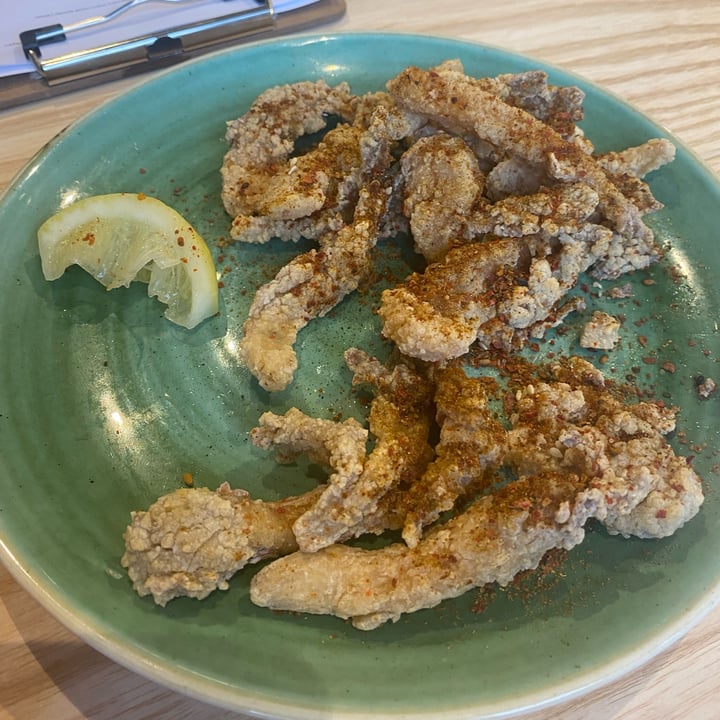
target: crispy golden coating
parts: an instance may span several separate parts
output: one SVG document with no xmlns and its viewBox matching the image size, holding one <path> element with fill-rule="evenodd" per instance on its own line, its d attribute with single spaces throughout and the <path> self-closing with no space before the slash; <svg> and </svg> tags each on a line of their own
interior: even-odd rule
<svg viewBox="0 0 720 720">
<path fill-rule="evenodd" d="M 206 488 L 183 488 L 161 497 L 146 511 L 133 512 L 130 524 L 124 533 L 125 549 L 121 562 L 126 569 L 136 591 L 140 596 L 151 595 L 156 603 L 163 606 L 172 599 L 184 596 L 202 599 L 217 589 L 227 590 L 229 578 L 246 565 L 293 551 L 298 547 L 292 529 L 293 521 L 315 502 L 322 488 L 299 497 L 273 502 L 254 501 L 244 490 L 233 490 L 224 483 L 214 492 Z"/>
<path fill-rule="evenodd" d="M 322 244 L 319 250 L 313 249 L 295 258 L 280 270 L 273 280 L 259 289 L 256 294 L 243 327 L 243 338 L 240 344 L 240 356 L 262 387 L 270 391 L 282 390 L 292 381 L 297 365 L 294 347 L 298 332 L 312 319 L 323 316 L 338 304 L 346 295 L 355 290 L 372 268 L 372 250 L 377 240 L 379 225 L 387 203 L 387 195 L 380 184 L 374 184 L 361 190 L 353 222 L 341 228 L 337 235 Z"/>
<path fill-rule="evenodd" d="M 223 182 L 222 199 L 229 215 L 251 214 L 261 207 L 280 206 L 284 200 L 297 208 L 301 205 L 298 196 L 288 190 L 299 191 L 299 197 L 308 199 L 315 204 L 323 193 L 322 187 L 327 181 L 327 174 L 314 167 L 308 168 L 307 182 L 304 187 L 301 180 L 290 171 L 291 159 L 297 139 L 307 134 L 317 132 L 326 127 L 328 115 L 337 115 L 349 120 L 353 114 L 353 97 L 346 83 L 331 87 L 321 80 L 315 83 L 305 82 L 271 88 L 261 94 L 253 103 L 247 112 L 227 125 L 226 138 L 230 146 L 225 156 L 221 170 Z M 273 186 L 271 202 L 265 198 L 265 189 L 269 184 Z M 283 192 L 282 187 L 287 182 L 288 192 Z"/>
<path fill-rule="evenodd" d="M 394 162 L 393 150 L 395 142 L 418 129 L 421 124 L 419 119 L 398 110 L 390 103 L 376 102 L 367 120 L 368 126 L 355 136 L 357 143 L 356 151 L 361 159 L 359 173 L 359 187 L 351 221 L 335 232 L 331 226 L 319 239 L 320 248 L 311 250 L 295 258 L 279 271 L 275 279 L 258 290 L 243 328 L 243 338 L 240 344 L 240 356 L 262 387 L 271 391 L 281 390 L 291 382 L 297 365 L 294 345 L 298 332 L 312 319 L 323 316 L 356 288 L 372 269 L 372 251 L 379 237 L 395 224 L 388 217 L 394 179 L 391 166 Z"/>
<path fill-rule="evenodd" d="M 403 212 L 409 218 L 410 228 L 416 249 L 429 261 L 440 259 L 458 238 L 463 237 L 466 220 L 484 187 L 484 176 L 479 167 L 475 153 L 461 138 L 449 136 L 445 133 L 438 133 L 417 140 L 402 156 L 401 165 L 404 182 L 404 197 Z"/>
<path fill-rule="evenodd" d="M 458 499 L 470 492 L 480 490 L 502 457 L 506 431 L 489 410 L 489 397 L 496 388 L 487 378 L 468 376 L 462 367 L 451 365 L 445 368 L 437 368 L 434 373 L 434 397 L 436 420 L 439 427 L 439 440 L 435 448 L 436 457 L 419 480 L 409 488 L 404 503 L 407 510 L 402 535 L 409 547 L 417 546 L 422 534 L 422 528 L 437 520 L 442 513 L 452 509 Z"/>
<path fill-rule="evenodd" d="M 577 357 L 541 367 L 513 360 L 503 367 L 510 394 L 488 378 L 469 378 L 460 367 L 436 368 L 431 384 L 396 369 L 390 370 L 355 349 L 347 356 L 359 382 L 371 382 L 379 393 L 369 427 L 378 436 L 377 463 L 372 468 L 365 453 L 366 431 L 354 421 L 339 423 L 310 418 L 295 410 L 281 416 L 266 414 L 253 436 L 258 445 L 279 450 L 283 461 L 304 453 L 332 468 L 329 483 L 298 497 L 272 502 L 251 499 L 246 492 L 223 485 L 216 491 L 185 488 L 160 498 L 148 511 L 135 512 L 125 534 L 126 551 L 122 560 L 139 595 L 151 594 L 161 606 L 177 596 L 204 597 L 216 589 L 227 589 L 229 577 L 249 563 L 293 553 L 263 569 L 252 582 L 251 597 L 258 604 L 278 609 L 328 613 L 350 618 L 360 629 L 369 629 L 489 582 L 508 583 L 517 572 L 536 567 L 549 548 L 571 548 L 583 539 L 585 521 L 595 517 L 613 534 L 653 539 L 669 536 L 698 513 L 704 499 L 700 480 L 686 459 L 676 455 L 664 437 L 675 428 L 676 409 L 652 402 L 627 403 L 595 367 Z M 403 526 L 407 540 L 373 552 L 336 544 L 366 532 L 378 533 Z M 433 397 L 440 429 L 435 461 L 430 462 L 427 407 L 419 408 Z M 472 501 L 466 510 L 422 533 L 421 528 L 452 507 L 459 496 Z M 503 393 L 507 430 L 495 415 L 488 400 Z"/>
<path fill-rule="evenodd" d="M 547 551 L 557 547 L 570 549 L 584 538 L 583 524 L 596 505 L 605 503 L 604 487 L 581 495 L 576 478 L 565 474 L 554 476 L 547 475 L 518 481 L 503 491 L 479 499 L 465 512 L 442 525 L 435 526 L 413 549 L 399 542 L 373 551 L 344 545 L 333 545 L 314 553 L 294 553 L 271 563 L 254 576 L 251 585 L 251 600 L 264 607 L 350 618 L 357 629 L 372 630 L 388 621 L 397 621 L 401 615 L 437 605 L 443 600 L 461 595 L 472 588 L 494 582 L 505 585 L 520 571 L 535 568 Z"/>
<path fill-rule="evenodd" d="M 540 336 L 549 323 L 556 320 L 566 294 L 575 285 L 580 274 L 593 266 L 600 267 L 604 261 L 618 262 L 612 231 L 599 225 L 585 224 L 575 233 L 560 233 L 554 239 L 538 235 L 488 239 L 454 248 L 442 260 L 429 266 L 424 273 L 414 273 L 403 283 L 382 293 L 382 304 L 378 311 L 383 323 L 383 334 L 395 342 L 403 354 L 432 362 L 443 361 L 463 356 L 474 343 L 481 347 L 509 350 L 521 347 L 530 335 Z M 646 257 L 641 256 L 636 259 L 639 266 Z"/>
<path fill-rule="evenodd" d="M 383 503 L 383 498 L 392 490 L 415 480 L 426 466 L 432 451 L 428 443 L 431 393 L 427 379 L 408 366 L 400 363 L 389 369 L 359 350 L 353 349 L 346 352 L 346 362 L 354 374 L 354 383 L 369 383 L 375 390 L 368 421 L 375 443 L 359 471 L 339 481 L 331 478 L 326 489 L 314 505 L 295 522 L 293 529 L 301 551 L 312 552 L 332 543 L 372 531 L 377 526 L 378 531 L 386 530 L 388 521 L 385 517 L 392 507 Z"/>
<path fill-rule="evenodd" d="M 352 207 L 357 195 L 361 163 L 359 141 L 362 130 L 344 123 L 329 131 L 313 151 L 291 158 L 280 168 L 267 168 L 267 177 L 254 176 L 254 183 L 248 173 L 243 174 L 243 180 L 237 186 L 232 209 L 236 215 L 231 226 L 231 236 L 236 240 L 255 243 L 266 242 L 269 238 L 267 230 L 261 232 L 271 221 L 282 239 L 297 239 L 284 226 L 293 227 L 299 220 L 305 220 L 304 237 L 315 240 L 329 219 Z M 311 226 L 307 221 L 311 217 L 313 221 Z M 257 223 L 261 217 L 265 223 Z"/>
<path fill-rule="evenodd" d="M 652 139 L 641 145 L 628 148 L 620 152 L 609 152 L 597 157 L 598 164 L 604 169 L 612 181 L 629 200 L 644 214 L 661 209 L 662 205 L 653 195 L 648 185 L 642 180 L 647 174 L 656 170 L 673 160 L 675 156 L 675 147 L 669 140 L 657 138 Z"/>
<path fill-rule="evenodd" d="M 251 431 L 251 440 L 257 447 L 275 450 L 277 459 L 281 463 L 292 462 L 298 457 L 305 455 L 312 461 L 331 469 L 332 473 L 328 482 L 332 488 L 344 488 L 354 483 L 362 472 L 365 460 L 368 431 L 352 418 L 339 422 L 309 417 L 296 408 L 292 408 L 283 415 L 267 412 L 260 417 L 258 426 Z"/>
<path fill-rule="evenodd" d="M 223 162 L 223 198 L 236 242 L 315 239 L 319 246 L 295 258 L 256 294 L 244 326 L 240 356 L 264 389 L 281 390 L 291 383 L 297 362 L 293 345 L 301 328 L 324 315 L 370 275 L 377 240 L 405 231 L 429 265 L 381 295 L 382 332 L 399 350 L 387 367 L 355 347 L 344 354 L 355 385 L 367 384 L 374 390 L 367 425 L 310 418 L 295 407 L 282 415 L 266 412 L 250 435 L 257 446 L 276 451 L 280 462 L 304 455 L 330 469 L 327 483 L 299 497 L 276 502 L 253 500 L 242 490 L 181 490 L 160 498 L 148 511 L 133 513 L 123 559 L 136 590 L 162 604 L 179 595 L 203 598 L 249 562 L 286 555 L 265 567 L 252 581 L 251 597 L 257 604 L 273 608 L 337 615 L 366 630 L 490 582 L 507 583 L 520 571 L 534 568 L 551 548 L 572 548 L 583 539 L 585 522 L 594 517 L 612 534 L 653 538 L 669 536 L 697 513 L 703 501 L 701 484 L 690 463 L 674 453 L 664 436 L 674 429 L 676 409 L 649 402 L 627 403 L 595 367 L 578 357 L 534 367 L 511 354 L 571 312 L 585 307 L 582 297 L 567 295 L 585 271 L 603 280 L 646 267 L 662 255 L 643 217 L 662 206 L 642 178 L 674 158 L 674 146 L 664 138 L 599 156 L 576 123 L 583 118 L 583 93 L 577 88 L 552 86 L 540 71 L 473 79 L 455 59 L 428 70 L 410 67 L 388 82 L 387 91 L 354 96 L 346 84 L 332 88 L 321 81 L 273 88 L 260 96 L 245 115 L 228 124 L 229 149 Z M 581 340 L 586 346 L 609 349 L 618 340 L 616 319 L 596 313 Z M 498 376 L 467 375 L 462 359 L 472 346 L 492 351 Z M 403 539 L 374 552 L 339 544 L 366 533 L 379 533 L 401 529 Z"/>
<path fill-rule="evenodd" d="M 495 95 L 484 90 L 468 76 L 458 71 L 440 73 L 409 67 L 388 82 L 388 90 L 399 105 L 408 111 L 419 114 L 453 134 L 471 134 L 494 147 L 501 156 L 513 156 L 544 169 L 550 177 L 564 181 L 582 181 L 599 193 L 599 210 L 611 226 L 619 232 L 634 238 L 647 238 L 649 230 L 643 223 L 638 210 L 615 186 L 594 159 L 577 144 L 564 138 L 554 129 L 521 108 L 510 105 Z"/>
<path fill-rule="evenodd" d="M 482 200 L 473 207 L 463 231 L 463 236 L 469 240 L 482 238 L 486 234 L 505 237 L 517 237 L 530 236 L 539 233 L 546 237 L 556 237 L 563 233 L 568 234 L 580 231 L 593 214 L 598 204 L 598 193 L 584 183 L 569 183 L 520 196 L 508 196 L 494 203 Z"/>
<path fill-rule="evenodd" d="M 483 347 L 516 348 L 583 304 L 563 297 L 585 270 L 604 280 L 647 266 L 662 255 L 642 216 L 661 207 L 642 178 L 674 158 L 672 143 L 658 138 L 636 147 L 595 156 L 592 145 L 575 124 L 583 117 L 583 93 L 578 88 L 550 86 L 545 72 L 533 71 L 487 78 L 469 77 L 458 60 L 449 60 L 430 70 L 409 67 L 388 82 L 387 91 L 353 96 L 346 84 L 331 88 L 322 81 L 279 87 L 262 94 L 245 115 L 228 125 L 229 149 L 223 167 L 223 191 L 227 209 L 234 216 L 231 235 L 246 242 L 316 238 L 320 247 L 293 260 L 257 293 L 245 324 L 239 355 L 266 390 L 281 390 L 292 381 L 297 361 L 293 347 L 299 331 L 314 318 L 321 317 L 352 291 L 371 270 L 371 252 L 379 238 L 409 229 L 416 249 L 431 263 L 443 262 L 384 295 L 381 312 L 384 334 L 410 356 L 435 361 L 461 356 L 476 341 Z M 295 152 L 295 140 L 322 128 L 329 114 L 342 119 L 307 151 Z M 503 277 L 495 297 L 488 298 L 488 283 L 495 284 L 499 266 Z M 458 249 L 479 241 L 494 246 L 480 251 Z M 467 264 L 479 272 L 473 279 L 459 267 Z M 519 242 L 498 242 L 501 237 L 519 238 Z M 450 276 L 460 268 L 457 284 Z"/>
</svg>

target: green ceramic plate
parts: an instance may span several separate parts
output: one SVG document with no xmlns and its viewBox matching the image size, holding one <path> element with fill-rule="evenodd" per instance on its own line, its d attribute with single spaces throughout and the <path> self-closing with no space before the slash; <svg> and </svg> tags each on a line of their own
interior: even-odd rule
<svg viewBox="0 0 720 720">
<path fill-rule="evenodd" d="M 0 203 L 0 549 L 9 569 L 32 594 L 82 638 L 116 660 L 171 687 L 227 707 L 281 717 L 316 718 L 485 717 L 567 698 L 631 669 L 673 641 L 717 601 L 720 572 L 720 495 L 710 491 L 700 515 L 670 540 L 655 542 L 616 539 L 595 528 L 555 576 L 499 596 L 480 614 L 475 593 L 366 634 L 335 618 L 269 613 L 247 600 L 252 569 L 233 578 L 230 590 L 201 602 L 179 599 L 163 610 L 136 596 L 120 566 L 122 535 L 132 509 L 144 509 L 161 494 L 180 486 L 183 472 L 192 472 L 196 484 L 214 487 L 226 480 L 269 499 L 304 490 L 318 480 L 316 471 L 301 464 L 282 468 L 248 442 L 248 432 L 264 409 L 283 411 L 291 405 L 322 416 L 365 414 L 351 392 L 340 354 L 350 344 L 383 353 L 371 307 L 380 287 L 367 288 L 302 333 L 299 348 L 301 372 L 291 389 L 270 397 L 235 362 L 234 349 L 254 289 L 299 250 L 297 246 L 233 247 L 223 251 L 222 313 L 191 332 L 172 326 L 141 286 L 108 293 L 76 267 L 53 284 L 43 281 L 35 239 L 38 224 L 73 197 L 120 191 L 154 194 L 186 215 L 215 249 L 229 227 L 218 197 L 226 120 L 239 116 L 259 92 L 271 85 L 307 79 L 348 80 L 357 92 L 381 88 L 385 80 L 410 63 L 428 66 L 449 57 L 461 57 L 470 73 L 493 74 L 543 66 L 539 63 L 494 49 L 443 39 L 399 35 L 359 34 L 298 38 L 247 46 L 192 62 L 154 78 L 100 108 L 54 140 L 21 173 Z M 720 397 L 699 401 L 693 378 L 720 375 L 717 229 L 720 225 L 720 193 L 715 178 L 681 146 L 675 163 L 653 176 L 652 188 L 667 207 L 651 220 L 670 248 L 666 259 L 647 272 L 599 287 L 589 283 L 590 307 L 602 306 L 625 316 L 623 341 L 604 368 L 622 378 L 632 372 L 642 386 L 682 409 L 677 447 L 691 455 L 708 488 L 718 476 Z M 636 143 L 665 132 L 619 100 L 556 69 L 546 68 L 556 84 L 578 83 L 588 92 L 586 130 L 600 151 Z M 566 333 L 541 347 L 540 354 L 575 347 L 583 315 L 570 320 Z M 396 241 L 381 256 L 399 274 L 411 260 Z M 630 300 L 606 300 L 605 289 L 629 281 L 635 294 Z"/>
</svg>

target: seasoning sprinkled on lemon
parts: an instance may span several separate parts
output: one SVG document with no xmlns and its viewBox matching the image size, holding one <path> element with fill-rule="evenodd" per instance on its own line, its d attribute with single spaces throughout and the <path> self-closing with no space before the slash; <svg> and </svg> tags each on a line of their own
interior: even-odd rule
<svg viewBox="0 0 720 720">
<path fill-rule="evenodd" d="M 158 199 L 143 194 L 118 193 L 86 197 L 68 206 L 46 220 L 38 231 L 38 242 L 43 274 L 47 280 L 56 280 L 73 264 L 80 266 L 109 290 L 138 281 L 148 282 L 148 294 L 168 306 L 165 315 L 170 321 L 187 328 L 192 328 L 218 311 L 218 286 L 214 262 L 206 243 L 182 215 Z"/>
</svg>

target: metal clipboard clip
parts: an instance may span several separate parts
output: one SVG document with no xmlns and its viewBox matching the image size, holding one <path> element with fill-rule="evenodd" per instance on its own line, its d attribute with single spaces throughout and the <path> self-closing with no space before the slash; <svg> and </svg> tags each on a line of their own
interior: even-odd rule
<svg viewBox="0 0 720 720">
<path fill-rule="evenodd" d="M 276 22 L 276 13 L 271 0 L 258 0 L 258 7 L 217 17 L 209 20 L 178 26 L 158 33 L 145 35 L 112 43 L 86 50 L 64 54 L 47 60 L 42 60 L 41 47 L 48 44 L 64 41 L 67 33 L 109 20 L 116 14 L 135 3 L 130 2 L 103 18 L 92 18 L 72 26 L 53 25 L 22 32 L 20 38 L 25 55 L 33 64 L 40 75 L 51 85 L 140 65 L 151 65 L 204 48 L 230 42 L 257 33 L 273 29 Z"/>
</svg>

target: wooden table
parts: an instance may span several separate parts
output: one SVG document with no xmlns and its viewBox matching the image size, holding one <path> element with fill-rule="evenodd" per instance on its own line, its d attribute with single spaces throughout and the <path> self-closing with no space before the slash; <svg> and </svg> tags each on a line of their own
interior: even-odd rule
<svg viewBox="0 0 720 720">
<path fill-rule="evenodd" d="M 699 0 L 575 0 L 504 0 L 495 4 L 468 0 L 393 0 L 348 0 L 348 15 L 323 29 L 330 31 L 357 30 L 404 31 L 456 37 L 510 49 L 563 67 L 595 82 L 626 99 L 674 133 L 718 174 L 720 167 L 720 4 Z M 219 720 L 245 717 L 188 699 L 140 677 L 109 660 L 73 636 L 18 586 L 4 568 L 0 568 L 0 719 L 29 720 L 137 720 L 144 718 L 183 720 Z M 524 720 L 658 720 L 701 720 L 720 717 L 716 699 L 720 693 L 720 611 L 718 607 L 674 646 L 629 676 L 572 702 L 523 716 Z M 138 81 L 125 80 L 0 113 L 0 190 L 4 189 L 27 160 L 70 122 Z"/>
</svg>

